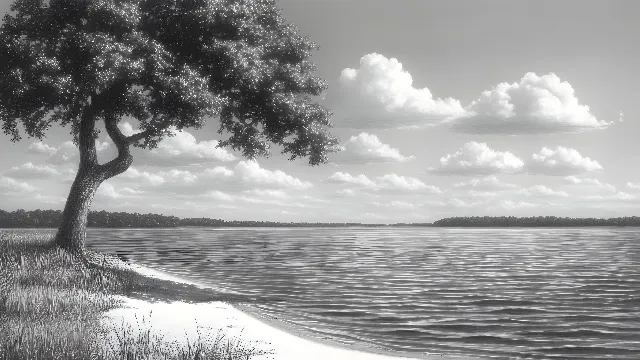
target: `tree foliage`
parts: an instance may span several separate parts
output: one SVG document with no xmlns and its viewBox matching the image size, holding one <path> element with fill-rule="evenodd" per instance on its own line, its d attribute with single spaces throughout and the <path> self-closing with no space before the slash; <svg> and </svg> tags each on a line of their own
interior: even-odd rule
<svg viewBox="0 0 640 360">
<path fill-rule="evenodd" d="M 241 151 L 248 159 L 269 154 L 270 143 L 279 144 L 290 158 L 307 157 L 313 166 L 326 161 L 328 153 L 336 149 L 337 139 L 329 134 L 331 111 L 312 101 L 326 89 L 326 83 L 313 75 L 317 67 L 308 59 L 317 46 L 286 22 L 273 0 L 16 0 L 0 29 L 0 118 L 4 132 L 17 142 L 21 137 L 18 124 L 22 124 L 27 136 L 42 139 L 53 124 L 70 125 L 75 142 L 82 148 L 82 123 L 103 120 L 107 131 L 120 150 L 131 145 L 151 149 L 164 137 L 184 128 L 201 128 L 208 119 L 219 118 L 219 133 L 231 135 L 219 144 Z M 124 116 L 138 119 L 142 133 L 126 137 L 116 126 Z M 90 124 L 84 127 L 95 138 L 99 132 Z"/>
</svg>

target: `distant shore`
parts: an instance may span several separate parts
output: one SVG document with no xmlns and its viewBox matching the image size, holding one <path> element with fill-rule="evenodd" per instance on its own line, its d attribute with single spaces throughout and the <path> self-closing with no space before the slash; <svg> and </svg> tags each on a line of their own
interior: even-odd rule
<svg viewBox="0 0 640 360">
<path fill-rule="evenodd" d="M 229 220 L 206 218 L 181 218 L 150 213 L 146 214 L 119 212 L 108 212 L 104 211 L 91 211 L 88 216 L 88 227 L 93 228 L 168 228 L 191 227 L 226 228 L 267 227 L 295 227 L 299 228 L 312 227 L 342 228 L 347 227 L 458 227 L 486 228 L 521 227 L 583 227 L 640 226 L 640 217 L 633 216 L 610 218 L 576 218 L 549 216 L 521 217 L 507 216 L 491 216 L 454 217 L 444 218 L 431 223 L 426 222 L 410 223 L 374 224 L 351 222 L 340 223 L 328 222 L 283 222 L 263 221 Z M 57 228 L 62 215 L 61 210 L 40 210 L 26 211 L 21 209 L 11 212 L 0 210 L 0 228 Z"/>
</svg>

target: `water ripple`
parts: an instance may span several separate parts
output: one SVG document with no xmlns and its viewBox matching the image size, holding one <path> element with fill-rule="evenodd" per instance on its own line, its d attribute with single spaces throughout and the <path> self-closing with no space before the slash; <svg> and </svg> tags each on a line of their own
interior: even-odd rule
<svg viewBox="0 0 640 360">
<path fill-rule="evenodd" d="M 259 310 L 343 343 L 363 343 L 392 350 L 420 353 L 442 353 L 486 358 L 567 359 L 640 359 L 640 229 L 630 228 L 556 229 L 437 229 L 433 228 L 299 229 L 220 229 L 185 228 L 181 229 L 133 230 L 92 229 L 88 230 L 89 248 L 122 254 L 137 262 L 260 298 Z"/>
</svg>

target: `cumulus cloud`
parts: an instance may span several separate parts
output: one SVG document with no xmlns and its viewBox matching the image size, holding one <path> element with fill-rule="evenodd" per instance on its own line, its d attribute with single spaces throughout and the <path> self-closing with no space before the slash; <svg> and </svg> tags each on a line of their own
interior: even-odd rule
<svg viewBox="0 0 640 360">
<path fill-rule="evenodd" d="M 337 183 L 357 185 L 367 187 L 371 187 L 371 188 L 375 187 L 375 183 L 368 178 L 368 177 L 363 174 L 358 175 L 354 176 L 348 173 L 337 172 L 330 176 L 329 181 Z"/>
<path fill-rule="evenodd" d="M 280 170 L 275 170 L 273 171 L 262 168 L 257 161 L 240 161 L 236 166 L 234 171 L 241 180 L 249 184 L 260 186 L 273 186 L 282 188 L 306 189 L 313 186 L 310 182 L 304 181 L 287 174 Z"/>
<path fill-rule="evenodd" d="M 339 80 L 339 97 L 334 118 L 334 122 L 336 126 L 365 129 L 366 128 L 393 128 L 411 126 L 420 126 L 438 123 L 451 116 L 463 113 L 463 109 L 459 101 L 451 98 L 442 99 L 434 97 L 428 88 L 414 88 L 411 74 L 403 68 L 402 64 L 395 58 L 388 58 L 378 53 L 371 53 L 362 57 L 358 69 L 346 68 L 342 70 Z"/>
<path fill-rule="evenodd" d="M 386 203 L 374 202 L 372 204 L 377 207 L 388 208 L 386 209 L 403 210 L 412 210 L 418 207 L 417 205 L 404 201 L 395 200 Z"/>
<path fill-rule="evenodd" d="M 304 181 L 278 170 L 263 169 L 256 161 L 241 161 L 232 169 L 221 166 L 195 171 L 174 169 L 154 172 L 137 170 L 137 168 L 131 168 L 112 180 L 137 189 L 139 185 L 151 187 L 154 192 L 190 195 L 199 194 L 209 194 L 208 196 L 217 196 L 210 193 L 215 190 L 224 191 L 239 192 L 253 189 L 256 193 L 247 193 L 247 196 L 254 195 L 261 191 L 262 195 L 269 193 L 274 194 L 271 190 L 285 189 L 290 190 L 298 190 L 309 189 L 314 185 L 310 182 Z"/>
<path fill-rule="evenodd" d="M 215 140 L 204 141 L 198 142 L 193 135 L 185 131 L 180 132 L 176 132 L 175 136 L 165 138 L 158 144 L 158 148 L 151 150 L 151 154 L 156 157 L 165 162 L 170 162 L 176 160 L 183 164 L 186 163 L 198 163 L 214 161 L 221 161 L 226 162 L 235 160 L 236 157 L 223 148 L 218 147 L 219 142 Z"/>
<path fill-rule="evenodd" d="M 467 143 L 458 151 L 452 154 L 449 154 L 441 158 L 439 166 L 434 168 L 429 168 L 433 173 L 464 175 L 487 175 L 501 173 L 512 173 L 520 171 L 524 165 L 523 161 L 514 155 L 507 151 L 504 152 L 496 151 L 488 147 L 486 143 L 480 143 L 472 141 Z"/>
<path fill-rule="evenodd" d="M 139 181 L 146 185 L 162 185 L 165 181 L 163 177 L 157 174 L 144 171 L 140 171 L 134 167 L 130 167 L 128 170 L 118 176 L 121 180 L 122 178 L 134 180 Z"/>
<path fill-rule="evenodd" d="M 599 120 L 591 113 L 588 105 L 581 105 L 574 94 L 574 90 L 568 82 L 562 81 L 553 73 L 541 76 L 529 72 L 524 75 L 520 82 L 511 84 L 503 83 L 496 85 L 493 89 L 484 91 L 480 97 L 465 108 L 466 113 L 449 120 L 454 131 L 462 133 L 475 134 L 546 134 L 582 131 L 607 127 L 611 122 Z"/>
<path fill-rule="evenodd" d="M 28 151 L 33 153 L 50 155 L 48 156 L 47 163 L 55 165 L 67 164 L 75 160 L 79 155 L 79 151 L 72 141 L 67 141 L 62 143 L 59 147 L 50 146 L 42 142 L 34 142 L 28 147 Z M 108 142 L 103 142 L 96 139 L 95 143 L 97 152 L 99 153 L 103 153 L 111 147 Z"/>
<path fill-rule="evenodd" d="M 538 152 L 532 155 L 532 161 L 528 164 L 527 169 L 530 173 L 538 174 L 568 176 L 602 169 L 602 167 L 598 162 L 587 157 L 584 157 L 575 149 L 558 146 L 554 150 L 544 147 Z"/>
<path fill-rule="evenodd" d="M 107 182 L 103 182 L 98 188 L 96 192 L 96 196 L 98 199 L 101 197 L 109 199 L 116 199 L 122 197 L 122 195 L 117 191 L 113 185 Z"/>
<path fill-rule="evenodd" d="M 355 176 L 348 173 L 336 172 L 329 177 L 330 182 L 341 184 L 358 186 L 367 189 L 377 191 L 400 192 L 405 192 L 426 191 L 432 193 L 442 193 L 442 190 L 435 186 L 427 185 L 421 181 L 415 178 L 402 176 L 392 173 L 378 177 L 373 181 L 363 174 Z"/>
<path fill-rule="evenodd" d="M 611 192 L 616 192 L 616 187 L 608 183 L 604 183 L 597 179 L 587 178 L 579 178 L 575 176 L 568 176 L 563 179 L 569 182 L 576 185 L 580 185 L 592 187 L 603 190 Z M 627 183 L 628 186 L 631 183 Z"/>
<path fill-rule="evenodd" d="M 165 165 L 169 166 L 174 165 L 197 164 L 211 162 L 227 162 L 236 160 L 236 157 L 227 150 L 223 148 L 218 147 L 219 141 L 215 140 L 199 141 L 190 133 L 184 130 L 181 131 L 175 130 L 173 132 L 174 136 L 166 137 L 158 143 L 158 147 L 148 152 L 143 152 L 140 162 L 156 165 Z M 135 129 L 129 122 L 122 122 L 117 125 L 126 137 L 141 131 L 139 129 Z"/>
<path fill-rule="evenodd" d="M 568 193 L 564 191 L 557 191 L 543 185 L 535 185 L 528 188 L 522 190 L 523 194 L 527 196 L 542 197 L 569 197 Z"/>
<path fill-rule="evenodd" d="M 36 190 L 34 187 L 25 182 L 18 181 L 10 177 L 2 176 L 0 174 L 0 194 L 5 195 L 19 195 L 32 192 Z"/>
<path fill-rule="evenodd" d="M 398 162 L 405 162 L 414 158 L 413 156 L 406 157 L 400 154 L 399 150 L 381 142 L 376 135 L 363 132 L 358 135 L 351 137 L 342 147 L 340 152 L 332 156 L 333 160 L 338 162 L 365 163 Z"/>
<path fill-rule="evenodd" d="M 50 166 L 46 165 L 35 165 L 29 162 L 16 167 L 14 167 L 5 173 L 7 175 L 13 178 L 32 179 L 38 179 L 55 177 L 61 174 L 54 168 Z"/>
<path fill-rule="evenodd" d="M 41 142 L 34 142 L 28 147 L 28 151 L 35 153 L 52 155 L 56 152 L 57 148 L 48 145 L 40 141 Z"/>
<path fill-rule="evenodd" d="M 512 210 L 526 208 L 530 208 L 537 207 L 540 205 L 538 204 L 523 201 L 503 200 L 502 200 L 498 202 L 498 206 L 505 209 Z"/>
<path fill-rule="evenodd" d="M 640 189 L 640 183 L 636 183 L 628 182 L 627 181 L 626 186 L 631 189 L 638 190 Z"/>
<path fill-rule="evenodd" d="M 455 188 L 467 188 L 477 190 L 487 190 L 491 191 L 496 190 L 500 190 L 513 189 L 518 187 L 514 184 L 505 183 L 501 182 L 495 175 L 492 175 L 481 178 L 474 178 L 468 181 L 455 184 L 454 185 Z"/>
</svg>

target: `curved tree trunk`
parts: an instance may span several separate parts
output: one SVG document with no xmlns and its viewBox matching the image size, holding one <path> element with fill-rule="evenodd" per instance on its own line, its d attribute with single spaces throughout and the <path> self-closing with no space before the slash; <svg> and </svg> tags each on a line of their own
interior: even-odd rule
<svg viewBox="0 0 640 360">
<path fill-rule="evenodd" d="M 81 170 L 78 171 L 72 186 L 63 212 L 60 226 L 56 235 L 55 241 L 58 246 L 72 253 L 79 254 L 83 253 L 86 234 L 87 218 L 91 203 L 98 187 L 102 181 L 99 175 L 91 171 Z"/>
<path fill-rule="evenodd" d="M 79 169 L 67 199 L 60 226 L 56 235 L 55 242 L 57 246 L 74 254 L 84 256 L 84 245 L 86 236 L 87 218 L 92 200 L 100 184 L 105 180 L 122 173 L 129 168 L 133 160 L 130 152 L 129 145 L 144 138 L 146 132 L 127 137 L 117 127 L 118 120 L 115 115 L 105 114 L 105 127 L 109 136 L 118 149 L 118 157 L 102 165 L 98 164 L 94 137 L 95 117 L 95 110 L 90 106 L 83 114 L 81 119 L 78 137 L 80 156 Z"/>
</svg>

